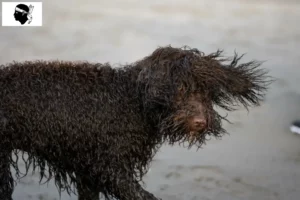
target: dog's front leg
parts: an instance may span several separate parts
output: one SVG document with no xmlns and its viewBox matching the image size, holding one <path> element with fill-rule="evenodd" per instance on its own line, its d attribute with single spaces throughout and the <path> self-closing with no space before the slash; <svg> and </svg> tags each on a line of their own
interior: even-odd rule
<svg viewBox="0 0 300 200">
<path fill-rule="evenodd" d="M 99 191 L 91 190 L 85 187 L 77 187 L 78 193 L 78 200 L 99 200 Z"/>
<path fill-rule="evenodd" d="M 99 195 L 100 191 L 93 187 L 97 186 L 96 185 L 96 183 L 94 184 L 91 183 L 91 180 L 87 179 L 85 178 L 87 177 L 77 175 L 77 184 L 78 200 L 99 200 Z"/>
<path fill-rule="evenodd" d="M 118 176 L 113 182 L 111 190 L 112 195 L 116 197 L 120 200 L 160 200 L 154 196 L 154 195 L 142 188 L 142 187 L 138 182 L 138 181 L 132 179 L 124 176 Z"/>
<path fill-rule="evenodd" d="M 0 149 L 0 199 L 3 200 L 12 200 L 12 195 L 14 187 L 14 182 L 11 173 L 10 169 L 10 165 L 9 160 L 10 152 L 6 151 L 1 148 Z"/>
</svg>

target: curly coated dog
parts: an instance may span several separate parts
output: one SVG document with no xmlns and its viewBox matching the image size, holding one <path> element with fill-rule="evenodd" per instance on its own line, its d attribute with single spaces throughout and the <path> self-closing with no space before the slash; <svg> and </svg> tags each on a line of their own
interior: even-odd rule
<svg viewBox="0 0 300 200">
<path fill-rule="evenodd" d="M 165 142 L 170 144 L 179 143 L 187 143 L 189 147 L 199 147 L 204 144 L 208 136 L 220 137 L 226 132 L 222 127 L 221 120 L 228 120 L 216 112 L 214 105 L 229 111 L 235 110 L 238 102 L 246 107 L 259 105 L 263 98 L 270 82 L 267 72 L 259 67 L 261 63 L 254 61 L 238 64 L 241 57 L 236 55 L 231 59 L 223 57 L 221 51 L 206 55 L 198 50 L 186 47 L 178 48 L 168 46 L 158 48 L 150 55 L 134 63 L 113 69 L 109 64 L 93 64 L 85 62 L 46 61 L 16 62 L 1 66 L 0 75 L 0 200 L 11 200 L 14 187 L 17 179 L 21 178 L 22 174 L 17 164 L 20 154 L 26 165 L 26 176 L 30 166 L 39 171 L 41 180 L 48 181 L 53 178 L 59 191 L 75 192 L 76 188 L 79 200 L 97 200 L 101 193 L 105 199 L 136 200 L 158 200 L 155 196 L 143 189 L 140 183 L 159 147 Z M 16 181 L 12 176 L 10 169 L 11 165 L 16 171 Z"/>
</svg>

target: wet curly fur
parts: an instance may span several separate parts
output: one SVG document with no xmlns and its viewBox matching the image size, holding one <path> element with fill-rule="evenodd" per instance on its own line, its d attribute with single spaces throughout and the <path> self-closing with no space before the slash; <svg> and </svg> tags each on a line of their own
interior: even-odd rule
<svg viewBox="0 0 300 200">
<path fill-rule="evenodd" d="M 15 185 L 10 170 L 10 166 L 14 167 L 17 179 L 27 174 L 30 165 L 39 171 L 41 180 L 46 182 L 53 178 L 59 191 L 66 190 L 71 193 L 77 187 L 80 200 L 98 200 L 100 192 L 106 199 L 135 200 L 157 200 L 152 194 L 144 190 L 139 183 L 146 172 L 153 157 L 162 143 L 187 143 L 189 147 L 200 147 L 209 136 L 221 137 L 226 132 L 222 127 L 221 122 L 226 119 L 215 111 L 214 106 L 218 106 L 232 112 L 239 102 L 247 108 L 252 105 L 257 106 L 262 101 L 270 80 L 265 71 L 259 68 L 261 63 L 254 61 L 238 64 L 241 57 L 235 55 L 232 59 L 224 58 L 221 51 L 206 55 L 198 50 L 186 47 L 178 49 L 169 46 L 156 49 L 152 54 L 137 62 L 118 68 L 113 68 L 108 64 L 93 64 L 85 62 L 45 61 L 24 62 L 20 63 L 16 62 L 1 66 L 0 75 L 0 200 L 10 200 Z M 188 102 L 193 95 L 204 108 L 204 114 L 207 124 L 204 129 L 192 135 L 186 125 L 188 117 L 198 112 Z M 17 164 L 19 158 L 24 160 L 26 167 L 25 174 L 22 174 Z"/>
</svg>

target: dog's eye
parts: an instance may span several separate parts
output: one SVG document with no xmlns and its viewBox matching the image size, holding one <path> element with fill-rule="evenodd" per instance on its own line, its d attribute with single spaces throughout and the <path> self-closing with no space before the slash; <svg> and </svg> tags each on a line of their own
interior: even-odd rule
<svg viewBox="0 0 300 200">
<path fill-rule="evenodd" d="M 183 89 L 184 89 L 182 85 L 180 87 L 179 85 L 178 91 L 183 91 Z"/>
</svg>

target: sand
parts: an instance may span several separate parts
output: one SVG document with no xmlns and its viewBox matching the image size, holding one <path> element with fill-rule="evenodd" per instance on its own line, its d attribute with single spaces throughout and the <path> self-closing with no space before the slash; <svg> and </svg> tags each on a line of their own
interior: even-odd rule
<svg viewBox="0 0 300 200">
<path fill-rule="evenodd" d="M 300 5 L 297 1 L 245 0 L 236 1 L 232 0 L 223 1 L 219 0 L 172 0 L 150 1 L 132 0 L 124 1 L 120 0 L 104 1 L 89 0 L 83 1 L 61 0 L 44 1 L 43 28 L 0 27 L 0 63 L 3 64 L 15 60 L 20 61 L 40 59 L 85 60 L 95 62 L 107 62 L 122 64 L 139 59 L 152 52 L 156 47 L 171 44 L 178 47 L 188 45 L 208 53 L 224 48 L 226 55 L 231 56 L 234 52 L 247 53 L 245 60 L 255 59 L 266 61 L 263 66 L 269 69 L 271 75 L 277 78 L 261 107 L 251 109 L 249 113 L 243 109 L 229 114 L 229 118 L 234 124 L 223 124 L 230 133 L 219 140 L 212 139 L 199 151 L 176 146 L 164 146 L 155 158 L 150 171 L 145 179 L 145 188 L 164 200 L 300 200 L 300 135 L 289 133 L 289 124 L 295 119 L 300 119 L 300 90 L 299 86 L 300 68 L 300 28 L 299 24 Z M 38 186 L 38 175 L 27 175 L 17 186 L 13 196 L 14 200 L 52 200 L 59 199 L 59 195 L 53 183 Z M 69 196 L 63 192 L 61 200 L 76 200 L 75 196 Z"/>
</svg>

